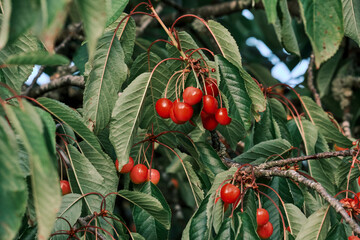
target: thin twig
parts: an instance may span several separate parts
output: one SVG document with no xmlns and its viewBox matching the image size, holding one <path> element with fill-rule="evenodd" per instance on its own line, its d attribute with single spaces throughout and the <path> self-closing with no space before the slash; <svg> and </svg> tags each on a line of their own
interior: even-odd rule
<svg viewBox="0 0 360 240">
<path fill-rule="evenodd" d="M 335 211 L 339 213 L 342 217 L 349 225 L 352 229 L 352 230 L 358 234 L 360 234 L 360 227 L 347 213 L 340 202 L 326 191 L 324 187 L 319 183 L 317 183 L 312 180 L 308 179 L 301 175 L 297 172 L 293 170 L 288 170 L 286 171 L 274 169 L 272 170 L 265 170 L 255 169 L 255 174 L 257 177 L 266 176 L 264 177 L 278 176 L 283 177 L 290 178 L 295 181 L 301 183 L 310 188 L 313 189 L 320 195 L 333 207 Z"/>
<path fill-rule="evenodd" d="M 25 90 L 24 95 L 28 95 L 31 90 L 34 86 L 39 78 L 41 76 L 45 69 L 45 66 L 41 66 L 39 70 L 38 71 L 37 75 L 36 75 L 31 83 L 27 89 Z"/>
<path fill-rule="evenodd" d="M 104 236 L 98 231 L 94 228 L 89 225 L 88 226 L 88 221 L 89 221 L 95 217 L 94 214 L 92 214 L 82 218 L 78 218 L 77 221 L 81 226 L 88 227 L 87 229 L 97 235 L 98 238 L 102 240 L 106 240 L 106 237 Z"/>
<path fill-rule="evenodd" d="M 310 59 L 310 61 L 307 72 L 307 79 L 309 90 L 311 91 L 318 106 L 322 107 L 320 96 L 317 91 L 314 85 L 314 77 L 313 73 L 314 59 L 314 54 L 311 54 Z"/>
</svg>

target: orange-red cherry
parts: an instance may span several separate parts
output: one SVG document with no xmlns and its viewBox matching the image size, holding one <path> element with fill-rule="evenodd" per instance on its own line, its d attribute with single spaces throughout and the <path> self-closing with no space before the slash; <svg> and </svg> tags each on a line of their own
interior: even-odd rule
<svg viewBox="0 0 360 240">
<path fill-rule="evenodd" d="M 153 183 L 153 184 L 157 185 L 160 179 L 160 175 L 159 171 L 155 169 L 151 169 L 151 171 L 149 168 L 147 176 L 147 181 L 150 181 Z M 151 180 L 150 180 L 150 176 L 151 176 Z"/>
<path fill-rule="evenodd" d="M 62 191 L 62 195 L 65 195 L 71 193 L 71 190 L 69 182 L 66 180 L 60 180 L 60 186 Z"/>
<path fill-rule="evenodd" d="M 205 95 L 203 98 L 203 111 L 210 114 L 215 114 L 218 108 L 218 101 L 213 96 L 209 95 Z"/>
<path fill-rule="evenodd" d="M 234 185 L 229 183 L 226 183 L 221 189 L 220 195 L 223 202 L 226 203 L 234 203 L 240 195 L 240 189 Z"/>
<path fill-rule="evenodd" d="M 146 181 L 147 179 L 148 169 L 145 165 L 141 164 L 136 164 L 132 169 L 130 173 L 130 177 L 131 181 L 135 184 L 140 184 Z"/>
<path fill-rule="evenodd" d="M 272 226 L 271 222 L 270 222 L 266 223 L 266 224 L 262 226 L 258 226 L 257 231 L 258 234 L 261 239 L 266 239 L 270 238 L 273 232 L 273 224 Z"/>
<path fill-rule="evenodd" d="M 360 192 L 356 193 L 356 194 L 353 199 L 355 206 L 357 205 L 357 207 L 360 207 Z"/>
<path fill-rule="evenodd" d="M 173 104 L 172 101 L 166 98 L 160 98 L 156 103 L 155 108 L 159 116 L 163 118 L 169 118 L 170 116 L 170 110 Z"/>
<path fill-rule="evenodd" d="M 178 121 L 185 122 L 191 119 L 194 110 L 193 110 L 192 106 L 184 102 L 175 102 L 173 108 L 174 114 L 175 116 Z"/>
<path fill-rule="evenodd" d="M 228 116 L 228 113 L 226 108 L 221 108 L 217 110 L 215 115 L 216 121 L 222 125 L 228 125 L 230 124 L 232 119 Z"/>
<path fill-rule="evenodd" d="M 269 219 L 269 214 L 267 210 L 263 208 L 258 208 L 257 211 L 256 220 L 257 218 L 257 225 L 259 226 L 266 225 L 264 224 L 268 223 Z"/>
<path fill-rule="evenodd" d="M 129 157 L 129 162 L 123 166 L 120 172 L 121 173 L 127 173 L 131 171 L 134 165 L 134 161 L 132 157 Z M 117 158 L 115 164 L 115 165 L 118 172 L 119 172 L 119 162 Z"/>
<path fill-rule="evenodd" d="M 183 93 L 183 98 L 184 102 L 190 105 L 194 105 L 200 102 L 202 98 L 203 94 L 201 90 L 197 88 L 190 86 L 185 89 Z"/>
</svg>

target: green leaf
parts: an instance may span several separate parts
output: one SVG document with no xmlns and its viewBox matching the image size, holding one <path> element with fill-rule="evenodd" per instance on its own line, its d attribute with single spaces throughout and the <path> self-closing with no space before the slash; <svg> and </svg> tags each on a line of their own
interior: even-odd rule
<svg viewBox="0 0 360 240">
<path fill-rule="evenodd" d="M 298 43 L 292 24 L 292 19 L 289 12 L 288 7 L 287 0 L 279 0 L 278 5 L 279 3 L 279 8 L 281 12 L 281 17 L 279 20 L 280 29 L 277 32 L 279 39 L 283 45 L 286 50 L 291 53 L 293 53 L 299 56 L 300 56 L 300 51 Z M 275 30 L 277 30 L 277 28 L 275 25 Z"/>
<path fill-rule="evenodd" d="M 18 147 L 17 147 L 15 135 L 4 118 L 0 117 L 0 162 L 1 166 L 0 171 L 0 199 L 2 199 L 2 205 L 0 209 L 0 239 L 14 239 L 21 225 L 21 222 L 27 206 L 27 186 L 18 161 Z"/>
<path fill-rule="evenodd" d="M 321 64 L 333 56 L 338 49 L 342 40 L 344 33 L 342 10 L 341 0 L 316 0 L 312 1 L 304 0 L 299 0 L 300 10 L 305 27 L 305 31 L 310 40 L 315 56 L 315 63 L 318 69 Z"/>
<path fill-rule="evenodd" d="M 253 142 L 255 145 L 261 142 L 275 139 L 276 138 L 275 129 L 271 108 L 269 106 L 261 115 L 261 119 L 260 121 L 255 123 L 254 133 Z"/>
<path fill-rule="evenodd" d="M 41 15 L 40 9 L 41 9 L 40 5 L 40 1 L 34 0 L 23 1 L 21 0 L 12 0 L 10 1 L 5 1 L 4 6 L 6 11 L 4 17 L 4 23 L 2 26 L 5 28 L 1 30 L 0 39 L 0 49 L 4 48 L 7 43 L 10 44 L 14 43 L 14 41 L 18 39 L 21 35 L 26 33 L 29 28 L 38 20 Z"/>
<path fill-rule="evenodd" d="M 209 144 L 200 142 L 195 143 L 195 144 L 200 156 L 200 159 L 203 164 L 205 168 L 210 170 L 210 173 L 208 170 L 207 172 L 209 176 L 213 175 L 213 178 L 214 176 L 228 169 L 227 168 L 223 163 L 215 151 Z"/>
<path fill-rule="evenodd" d="M 250 75 L 242 68 L 240 68 L 240 74 L 242 78 L 243 78 L 245 82 L 245 86 L 249 96 L 252 102 L 252 112 L 255 119 L 255 120 L 259 121 L 260 119 L 259 115 L 258 113 L 266 110 L 267 102 L 265 97 L 261 89 Z"/>
<path fill-rule="evenodd" d="M 105 28 L 106 18 L 106 0 L 77 0 L 77 2 L 80 12 L 84 25 L 85 34 L 88 41 L 88 45 L 89 59 L 93 59 L 98 40 L 102 35 Z"/>
<path fill-rule="evenodd" d="M 38 101 L 41 105 L 43 107 L 51 114 L 62 122 L 70 126 L 74 131 L 77 134 L 95 150 L 98 152 L 103 153 L 99 142 L 97 138 L 85 125 L 83 120 L 79 114 L 74 110 L 70 108 L 66 105 L 58 101 L 52 99 L 46 98 L 39 98 Z"/>
<path fill-rule="evenodd" d="M 119 41 L 110 42 L 114 33 L 109 32 L 100 38 L 96 50 L 94 60 L 92 63 L 93 67 L 86 82 L 84 94 L 84 117 L 88 123 L 88 127 L 95 130 L 93 131 L 97 134 L 107 126 L 109 122 L 113 108 L 118 97 L 118 93 L 127 76 L 127 67 L 124 61 L 124 55 Z"/>
<path fill-rule="evenodd" d="M 342 0 L 342 6 L 344 21 L 344 27 L 345 35 L 356 41 L 360 47 L 360 2 L 357 0 Z"/>
<path fill-rule="evenodd" d="M 327 231 L 328 233 L 328 228 L 330 223 L 330 219 L 329 215 L 327 211 L 327 206 L 324 206 L 316 212 L 310 216 L 306 222 L 302 224 L 302 227 L 296 238 L 296 240 L 313 240 L 311 239 L 321 240 L 326 239 Z"/>
<path fill-rule="evenodd" d="M 71 164 L 75 179 L 70 179 L 71 186 L 78 185 L 80 192 L 77 192 L 82 195 L 93 192 L 97 192 L 103 195 L 103 196 L 109 193 L 105 187 L 103 187 L 105 181 L 104 179 L 88 159 L 83 155 L 74 147 L 72 145 L 68 145 L 68 152 L 70 163 Z M 92 213 L 95 211 L 99 212 L 101 203 L 102 202 L 102 198 L 96 195 L 92 195 L 85 198 L 85 201 L 90 212 Z"/>
<path fill-rule="evenodd" d="M 106 154 L 102 154 L 98 152 L 90 146 L 84 141 L 79 143 L 81 149 L 86 158 L 88 159 L 100 175 L 103 177 L 104 181 L 101 188 L 104 188 L 104 193 L 116 192 L 119 180 L 115 166 L 113 162 Z M 111 195 L 106 198 L 107 200 L 106 202 L 107 210 L 113 210 L 115 203 L 115 195 Z"/>
<path fill-rule="evenodd" d="M 274 139 L 276 140 L 271 140 L 262 142 L 254 146 L 247 151 L 233 159 L 233 161 L 243 164 L 246 163 L 250 163 L 263 157 L 262 161 L 266 160 L 269 156 L 271 156 L 275 154 L 278 155 L 282 155 L 287 152 L 288 152 L 291 147 L 291 144 L 287 141 L 283 139 Z M 277 159 L 275 158 L 271 158 L 271 160 Z"/>
<path fill-rule="evenodd" d="M 149 86 L 150 80 L 150 73 L 143 73 L 136 78 L 124 91 L 120 96 L 117 101 L 114 108 L 112 115 L 112 120 L 110 126 L 110 139 L 115 149 L 119 163 L 119 168 L 128 162 L 130 150 L 134 142 L 133 141 L 138 129 L 139 124 L 141 117 L 142 109 L 145 101 L 145 97 Z"/>
<path fill-rule="evenodd" d="M 130 17 L 123 21 L 123 22 L 119 27 L 117 31 L 116 35 L 119 40 L 120 37 L 120 41 L 125 57 L 125 63 L 127 64 L 131 64 L 132 62 L 132 57 L 135 43 L 136 33 L 136 24 L 134 19 Z M 128 14 L 126 13 L 122 13 L 119 18 L 105 29 L 105 32 L 110 32 L 113 34 L 121 20 L 123 20 Z"/>
<path fill-rule="evenodd" d="M 56 135 L 55 137 L 56 127 L 53 119 L 49 113 L 39 108 L 35 108 L 35 109 L 37 113 L 41 118 L 43 125 L 43 134 L 45 138 L 49 153 L 53 154 L 53 158 L 55 158 L 56 150 Z"/>
<path fill-rule="evenodd" d="M 18 65 L 35 65 L 33 64 L 49 66 L 62 65 L 66 65 L 70 63 L 70 60 L 66 57 L 61 55 L 55 54 L 49 54 L 48 52 L 44 51 L 38 51 L 34 52 L 28 52 L 9 56 L 6 61 L 7 64 Z"/>
<path fill-rule="evenodd" d="M 24 65 L 22 66 L 14 65 L 10 65 L 10 66 L 0 69 L 0 75 L 4 75 L 0 80 L 1 81 L 6 84 L 18 93 L 22 92 L 21 91 L 21 87 L 33 71 L 33 66 Z M 28 36 L 21 36 L 18 40 L 0 50 L 0 58 L 3 62 L 10 56 L 24 53 L 34 51 L 38 48 L 36 39 L 32 37 Z"/>
<path fill-rule="evenodd" d="M 306 216 L 302 213 L 300 209 L 294 205 L 289 203 L 285 203 L 286 210 L 290 221 L 289 224 L 290 230 L 291 228 L 291 233 L 296 237 L 299 232 L 300 231 L 302 226 L 306 221 L 307 220 Z"/>
<path fill-rule="evenodd" d="M 118 19 L 118 18 L 121 14 L 125 8 L 129 1 L 130 0 L 106 0 L 106 11 L 108 15 L 107 17 L 106 26 L 108 26 Z"/>
<path fill-rule="evenodd" d="M 5 0 L 1 1 L 4 13 L 3 12 L 1 16 L 0 14 L 0 50 L 5 46 L 8 40 L 9 35 L 10 23 L 11 13 L 12 5 L 11 0 Z"/>
<path fill-rule="evenodd" d="M 218 234 L 215 239 L 221 240 L 224 239 L 234 239 L 234 233 L 233 233 L 231 225 L 232 225 L 232 218 L 229 218 L 225 219 L 221 226 L 221 227 Z"/>
<path fill-rule="evenodd" d="M 211 30 L 215 37 L 215 41 L 216 41 L 221 52 L 224 58 L 226 59 L 238 68 L 242 66 L 241 61 L 241 56 L 238 47 L 237 43 L 228 30 L 219 23 L 215 21 L 211 20 L 207 22 Z"/>
<path fill-rule="evenodd" d="M 330 85 L 333 78 L 338 65 L 343 54 L 343 49 L 339 49 L 339 51 L 331 58 L 322 65 L 317 73 L 316 79 L 317 87 L 318 90 L 321 98 L 325 96 L 329 91 L 331 85 Z"/>
<path fill-rule="evenodd" d="M 208 195 L 201 203 L 199 207 L 194 215 L 191 219 L 190 227 L 189 232 L 189 236 L 191 240 L 195 240 L 199 239 L 200 240 L 207 239 L 207 235 L 209 234 L 208 223 L 209 217 L 207 214 L 207 206 L 210 200 L 210 195 Z"/>
<path fill-rule="evenodd" d="M 240 141 L 244 139 L 246 133 L 243 125 L 236 119 L 232 119 L 231 124 L 227 125 L 218 125 L 216 130 L 218 130 L 224 137 L 228 143 L 230 145 L 231 149 L 235 150 L 238 143 Z"/>
<path fill-rule="evenodd" d="M 43 134 L 41 119 L 36 113 L 33 107 L 25 101 L 22 101 L 24 107 L 23 111 L 15 107 L 5 105 L 5 111 L 12 125 L 15 129 L 17 133 L 21 138 L 29 157 L 31 176 L 32 193 L 34 200 L 36 215 L 38 226 L 38 238 L 44 240 L 48 238 L 52 230 L 56 215 L 61 203 L 60 189 L 58 175 L 49 154 Z"/>
<path fill-rule="evenodd" d="M 220 83 L 220 89 L 226 96 L 229 101 L 229 115 L 233 118 L 237 120 L 245 125 L 245 129 L 249 129 L 251 124 L 251 100 L 246 90 L 244 79 L 240 75 L 238 69 L 231 63 L 221 56 L 215 56 L 215 59 L 219 67 L 221 75 L 222 80 Z"/>
<path fill-rule="evenodd" d="M 81 216 L 82 204 L 82 200 L 78 200 L 82 197 L 81 196 L 80 194 L 75 194 L 71 193 L 62 197 L 62 200 L 60 209 L 57 215 L 57 217 L 61 217 L 66 219 L 70 224 L 72 226 L 76 223 L 78 218 Z M 70 227 L 65 220 L 58 218 L 55 223 L 54 232 L 61 230 L 70 230 Z M 57 236 L 56 236 L 54 236 L 53 239 L 61 239 L 65 237 L 58 238 Z M 65 239 L 67 238 L 66 236 Z"/>
<path fill-rule="evenodd" d="M 265 8 L 267 18 L 269 23 L 275 24 L 274 23 L 276 22 L 277 18 L 277 4 L 278 0 L 262 0 L 262 2 Z"/>
<path fill-rule="evenodd" d="M 352 142 L 341 133 L 339 129 L 337 129 L 333 123 L 331 121 L 327 113 L 325 113 L 323 109 L 316 104 L 311 98 L 305 96 L 301 98 L 304 101 L 305 105 L 309 112 L 312 120 L 313 120 L 319 131 L 325 138 L 327 142 L 332 143 L 336 143 L 338 146 L 343 147 L 350 147 L 352 146 Z"/>
<path fill-rule="evenodd" d="M 335 224 L 330 230 L 327 236 L 326 235 L 326 240 L 346 240 L 348 239 L 346 235 L 345 228 L 344 224 L 339 222 L 340 223 Z"/>
<path fill-rule="evenodd" d="M 168 209 L 165 209 L 160 201 L 151 195 L 140 192 L 130 191 L 126 190 L 122 190 L 118 192 L 119 196 L 129 201 L 138 207 L 139 207 L 144 210 L 148 213 L 153 217 L 168 230 L 170 229 L 170 222 Z"/>
<path fill-rule="evenodd" d="M 136 231 L 150 240 L 153 239 L 155 240 L 160 239 L 168 239 L 169 231 L 153 217 L 147 212 L 139 207 L 135 206 L 133 210 L 134 221 L 136 225 Z M 167 216 L 169 223 L 171 220 L 171 210 L 166 201 L 160 190 L 153 184 L 149 181 L 141 188 L 140 192 L 147 194 L 159 200 L 162 206 L 167 212 Z"/>
<path fill-rule="evenodd" d="M 204 198 L 204 194 L 203 187 L 200 180 L 195 171 L 193 168 L 193 167 L 189 161 L 185 161 L 187 160 L 185 157 L 184 162 L 184 164 L 188 174 L 191 183 L 190 183 L 194 191 L 195 196 L 194 197 L 196 198 L 197 202 L 201 202 Z"/>
<path fill-rule="evenodd" d="M 252 224 L 252 222 L 250 216 L 245 212 L 241 213 L 239 212 L 235 215 L 241 219 L 241 227 L 239 232 L 238 233 L 238 237 L 235 239 L 247 239 L 258 240 L 259 238 L 255 230 L 255 228 Z"/>
</svg>

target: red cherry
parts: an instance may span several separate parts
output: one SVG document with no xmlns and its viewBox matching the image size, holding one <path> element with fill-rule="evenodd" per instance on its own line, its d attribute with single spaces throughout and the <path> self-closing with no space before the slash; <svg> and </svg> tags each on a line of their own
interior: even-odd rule
<svg viewBox="0 0 360 240">
<path fill-rule="evenodd" d="M 177 124 L 183 124 L 186 122 L 184 121 L 179 121 L 175 116 L 174 112 L 174 108 L 172 107 L 170 111 L 170 117 L 173 122 Z M 176 101 L 178 100 L 174 101 L 175 104 Z M 174 104 L 172 105 L 174 106 Z"/>
<path fill-rule="evenodd" d="M 186 121 L 190 120 L 193 114 L 193 110 L 192 106 L 184 102 L 175 102 L 173 108 L 174 113 L 177 120 L 179 121 L 186 122 Z"/>
<path fill-rule="evenodd" d="M 134 161 L 132 157 L 129 157 L 129 162 L 123 166 L 120 172 L 121 173 L 127 173 L 131 171 L 134 165 Z M 119 171 L 119 162 L 117 158 L 115 164 L 117 171 Z"/>
<path fill-rule="evenodd" d="M 234 185 L 229 183 L 227 183 L 221 188 L 221 192 L 220 194 L 221 198 L 224 203 L 234 203 L 240 195 L 240 189 Z"/>
<path fill-rule="evenodd" d="M 269 214 L 267 210 L 262 208 L 258 208 L 260 209 L 257 209 L 257 225 L 260 226 L 265 225 L 269 220 Z"/>
<path fill-rule="evenodd" d="M 258 234 L 261 239 L 266 239 L 270 238 L 271 234 L 272 236 L 273 230 L 273 224 L 272 226 L 271 222 L 270 222 L 266 223 L 266 224 L 262 226 L 258 226 L 257 231 Z"/>
<path fill-rule="evenodd" d="M 170 116 L 170 110 L 173 104 L 170 99 L 164 98 L 160 98 L 162 99 L 157 100 L 155 107 L 156 110 L 159 116 L 163 118 L 169 118 Z"/>
<path fill-rule="evenodd" d="M 130 178 L 133 183 L 138 184 L 145 182 L 147 179 L 148 169 L 145 165 L 141 164 L 136 164 L 132 169 L 130 173 Z"/>
<path fill-rule="evenodd" d="M 217 99 L 210 95 L 205 95 L 203 98 L 203 111 L 210 114 L 215 114 L 218 108 L 218 104 Z"/>
<path fill-rule="evenodd" d="M 71 190 L 69 182 L 66 180 L 60 180 L 60 186 L 62 191 L 62 195 L 65 195 L 71 193 Z"/>
<path fill-rule="evenodd" d="M 214 115 L 208 114 L 202 111 L 201 114 L 201 118 L 203 126 L 206 130 L 213 131 L 217 127 L 218 123 L 216 120 Z"/>
<path fill-rule="evenodd" d="M 219 91 L 217 86 L 216 81 L 206 81 L 205 84 L 205 93 L 207 93 L 207 95 L 212 95 L 210 96 L 217 97 L 219 95 Z"/>
<path fill-rule="evenodd" d="M 360 240 L 360 238 L 356 236 L 350 236 L 349 235 L 348 240 Z"/>
<path fill-rule="evenodd" d="M 222 125 L 228 125 L 230 124 L 232 119 L 228 116 L 227 109 L 225 108 L 221 108 L 219 109 L 218 109 L 215 115 L 216 121 Z"/>
<path fill-rule="evenodd" d="M 203 94 L 201 90 L 197 88 L 190 86 L 185 89 L 183 93 L 183 98 L 184 102 L 190 105 L 194 105 L 200 102 L 202 98 Z"/>
<path fill-rule="evenodd" d="M 151 182 L 156 185 L 157 185 L 160 179 L 160 175 L 159 171 L 155 169 L 151 169 L 151 170 L 149 168 L 147 176 L 147 181 L 150 181 L 150 174 L 151 176 Z M 151 171 L 151 173 L 149 172 Z"/>
<path fill-rule="evenodd" d="M 289 226 L 285 229 L 290 233 L 291 233 L 291 230 Z"/>
</svg>

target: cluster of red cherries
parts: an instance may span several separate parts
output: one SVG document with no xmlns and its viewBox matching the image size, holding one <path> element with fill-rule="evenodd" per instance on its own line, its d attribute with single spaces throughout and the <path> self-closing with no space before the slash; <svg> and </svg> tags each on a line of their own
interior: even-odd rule
<svg viewBox="0 0 360 240">
<path fill-rule="evenodd" d="M 151 181 L 152 183 L 156 185 L 160 180 L 160 174 L 158 170 L 154 169 L 149 169 L 143 164 L 138 164 L 134 166 L 134 161 L 132 157 L 129 157 L 129 162 L 123 166 L 121 170 L 119 170 L 119 164 L 118 159 L 116 159 L 115 166 L 118 172 L 125 174 L 130 172 L 130 180 L 135 184 L 139 184 L 143 183 L 147 181 Z"/>
<path fill-rule="evenodd" d="M 183 92 L 183 101 L 177 99 L 173 102 L 169 99 L 165 97 L 158 100 L 155 107 L 157 112 L 160 117 L 165 118 L 171 118 L 172 121 L 177 124 L 183 124 L 188 121 L 192 118 L 194 112 L 193 105 L 200 103 L 202 99 L 203 107 L 201 113 L 201 117 L 202 123 L 204 128 L 211 131 L 215 129 L 219 123 L 222 125 L 226 125 L 230 124 L 232 119 L 228 116 L 228 112 L 226 108 L 218 108 L 218 102 L 216 98 L 219 94 L 217 85 L 215 81 L 206 81 L 205 83 L 204 92 L 198 88 L 193 87 L 191 86 L 186 88 Z"/>
<path fill-rule="evenodd" d="M 261 239 L 266 239 L 270 238 L 273 232 L 273 226 L 271 222 L 269 220 L 269 214 L 267 210 L 263 208 L 258 208 L 256 218 L 257 216 L 257 233 Z M 220 196 L 222 200 L 225 204 L 229 204 L 236 203 L 240 195 L 240 189 L 234 185 L 230 183 L 227 183 L 222 187 L 220 192 Z"/>
</svg>

